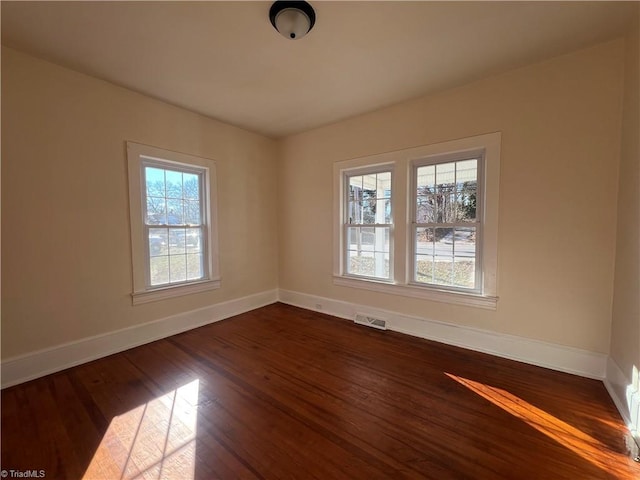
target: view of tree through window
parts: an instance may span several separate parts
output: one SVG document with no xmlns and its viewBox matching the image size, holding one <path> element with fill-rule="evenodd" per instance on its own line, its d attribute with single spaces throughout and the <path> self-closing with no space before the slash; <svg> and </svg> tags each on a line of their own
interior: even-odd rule
<svg viewBox="0 0 640 480">
<path fill-rule="evenodd" d="M 391 220 L 391 171 L 347 176 L 347 197 L 346 227 L 347 251 L 346 272 L 353 275 L 365 276 L 386 279 L 390 279 L 390 242 Z"/>
<path fill-rule="evenodd" d="M 478 172 L 478 158 L 459 161 L 420 166 L 416 168 L 415 215 L 414 225 L 415 247 L 415 282 L 472 289 L 476 287 L 476 259 Z"/>
<path fill-rule="evenodd" d="M 149 279 L 151 287 L 197 280 L 204 278 L 203 225 L 201 174 L 158 167 L 160 166 L 144 166 L 144 174 L 146 190 L 145 221 L 145 229 L 147 234 L 149 255 Z"/>
</svg>

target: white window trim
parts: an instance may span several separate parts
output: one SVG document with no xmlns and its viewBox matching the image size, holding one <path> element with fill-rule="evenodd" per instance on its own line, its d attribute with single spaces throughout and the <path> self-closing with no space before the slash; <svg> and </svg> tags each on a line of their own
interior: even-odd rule
<svg viewBox="0 0 640 480">
<path fill-rule="evenodd" d="M 126 142 L 129 180 L 129 194 L 132 258 L 133 287 L 132 298 L 133 305 L 137 305 L 215 289 L 220 287 L 218 254 L 216 194 L 217 190 L 215 162 L 209 159 L 172 151 L 132 142 Z M 147 278 L 148 256 L 144 233 L 144 208 L 142 200 L 144 190 L 142 170 L 143 163 L 156 160 L 165 163 L 175 163 L 183 165 L 192 165 L 205 170 L 205 182 L 208 188 L 204 188 L 202 192 L 206 195 L 204 202 L 207 210 L 205 214 L 207 239 L 206 246 L 205 279 L 177 284 L 149 287 Z"/>
<path fill-rule="evenodd" d="M 459 305 L 495 310 L 497 306 L 498 211 L 500 172 L 501 132 L 491 133 L 398 151 L 334 162 L 334 194 L 333 283 L 336 285 Z M 430 156 L 450 155 L 457 156 L 482 151 L 484 155 L 484 201 L 482 207 L 482 242 L 478 256 L 482 264 L 482 289 L 481 293 L 438 289 L 430 285 L 419 285 L 412 282 L 412 209 L 410 191 L 413 165 Z M 392 215 L 394 226 L 393 256 L 396 260 L 392 269 L 394 275 L 391 282 L 344 275 L 343 197 L 345 172 L 364 167 L 376 167 L 384 165 L 391 166 L 395 172 L 392 178 Z"/>
</svg>

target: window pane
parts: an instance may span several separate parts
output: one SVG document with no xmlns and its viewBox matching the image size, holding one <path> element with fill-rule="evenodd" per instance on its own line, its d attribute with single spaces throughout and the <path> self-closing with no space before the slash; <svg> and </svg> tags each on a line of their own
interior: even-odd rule
<svg viewBox="0 0 640 480">
<path fill-rule="evenodd" d="M 476 248 L 476 227 L 465 228 L 456 228 L 454 238 L 454 253 L 456 257 L 475 258 Z"/>
<path fill-rule="evenodd" d="M 468 228 L 456 228 L 454 239 L 454 254 L 455 252 L 454 262 L 453 285 L 468 288 L 475 288 L 475 267 L 476 245 L 476 227 Z"/>
<path fill-rule="evenodd" d="M 372 224 L 376 223 L 376 197 L 375 190 L 364 190 L 363 194 L 362 209 L 362 219 L 361 223 L 368 224 Z"/>
<path fill-rule="evenodd" d="M 183 195 L 182 179 L 183 173 L 174 171 L 167 170 L 165 175 L 166 175 L 166 193 L 167 198 L 182 199 Z"/>
<path fill-rule="evenodd" d="M 349 251 L 349 260 L 347 265 L 348 273 L 356 275 L 360 275 L 374 277 L 375 275 L 375 262 L 372 253 L 366 253 L 353 251 Z"/>
<path fill-rule="evenodd" d="M 461 221 L 475 222 L 476 218 L 477 184 L 477 159 L 423 166 L 416 169 L 417 178 L 416 201 L 416 223 L 449 223 Z"/>
<path fill-rule="evenodd" d="M 454 228 L 435 228 L 434 245 L 434 269 L 433 282 L 436 284 L 451 285 L 453 267 Z"/>
<path fill-rule="evenodd" d="M 477 162 L 476 158 L 471 160 L 468 160 L 456 162 L 456 182 L 459 189 L 461 185 L 470 184 L 477 185 Z"/>
<path fill-rule="evenodd" d="M 377 174 L 367 174 L 362 176 L 361 175 L 362 181 L 362 187 L 364 191 L 372 192 L 374 197 L 377 187 Z"/>
<path fill-rule="evenodd" d="M 167 201 L 167 219 L 169 225 L 183 225 L 184 223 L 183 201 L 178 199 L 173 199 L 169 198 Z"/>
<path fill-rule="evenodd" d="M 186 255 L 170 255 L 169 257 L 170 279 L 170 283 L 180 282 L 185 281 L 187 277 L 186 272 Z"/>
<path fill-rule="evenodd" d="M 416 276 L 415 281 L 423 283 L 433 283 L 434 259 L 433 255 L 420 255 L 420 254 L 416 256 Z"/>
<path fill-rule="evenodd" d="M 145 167 L 146 195 L 148 196 L 165 197 L 165 170 L 151 167 Z"/>
<path fill-rule="evenodd" d="M 433 283 L 434 266 L 435 228 L 417 228 L 415 234 L 415 255 L 416 260 L 415 269 L 415 281 L 425 283 Z"/>
<path fill-rule="evenodd" d="M 454 228 L 435 228 L 435 254 L 442 256 L 453 256 L 454 232 Z"/>
<path fill-rule="evenodd" d="M 447 223 L 455 221 L 456 217 L 456 199 L 455 194 L 443 193 L 433 196 L 435 205 L 435 223 Z"/>
<path fill-rule="evenodd" d="M 474 222 L 476 219 L 476 207 L 477 193 L 475 188 L 462 187 L 464 188 L 456 194 L 456 204 L 455 208 L 456 220 Z"/>
<path fill-rule="evenodd" d="M 416 223 L 436 223 L 436 206 L 437 204 L 435 195 L 429 195 L 427 196 L 420 196 L 417 198 L 416 213 Z"/>
<path fill-rule="evenodd" d="M 156 286 L 169 283 L 169 258 L 166 256 L 159 256 L 155 257 L 150 257 L 150 282 L 151 286 Z"/>
<path fill-rule="evenodd" d="M 415 278 L 416 282 L 475 289 L 476 227 L 471 227 L 457 228 L 416 228 L 415 265 Z"/>
<path fill-rule="evenodd" d="M 456 199 L 457 207 L 457 219 L 463 221 L 475 221 L 476 217 L 477 185 L 477 159 L 456 162 L 456 183 L 457 195 Z"/>
<path fill-rule="evenodd" d="M 453 261 L 453 257 L 445 256 L 440 256 L 436 255 L 434 258 L 434 270 L 433 283 L 441 285 L 452 285 Z"/>
<path fill-rule="evenodd" d="M 150 195 L 147 199 L 147 215 L 145 220 L 147 225 L 161 225 L 166 224 L 167 220 L 166 213 L 166 205 L 164 197 L 150 197 Z"/>
<path fill-rule="evenodd" d="M 416 254 L 423 254 L 434 255 L 434 228 L 418 228 L 416 232 Z"/>
<path fill-rule="evenodd" d="M 187 228 L 186 231 L 185 245 L 187 253 L 198 253 L 202 251 L 201 245 L 202 243 L 202 233 L 201 229 L 197 228 Z"/>
<path fill-rule="evenodd" d="M 196 201 L 185 201 L 184 205 L 185 219 L 185 223 L 191 225 L 201 225 L 201 220 L 200 203 Z"/>
<path fill-rule="evenodd" d="M 196 254 L 187 254 L 187 279 L 192 280 L 203 279 L 203 260 L 201 252 Z"/>
<path fill-rule="evenodd" d="M 475 259 L 471 258 L 455 257 L 453 279 L 453 285 L 455 286 L 467 288 L 475 288 Z"/>
<path fill-rule="evenodd" d="M 455 163 L 445 163 L 441 164 L 436 164 L 436 187 L 439 192 L 452 192 L 455 185 Z"/>
<path fill-rule="evenodd" d="M 173 228 L 169 230 L 169 254 L 172 255 L 184 254 L 186 251 L 185 234 L 185 229 L 181 228 Z"/>
<path fill-rule="evenodd" d="M 183 188 L 184 198 L 189 199 L 196 200 L 200 198 L 200 192 L 199 177 L 197 174 L 185 173 L 183 175 Z"/>
<path fill-rule="evenodd" d="M 417 191 L 418 195 L 421 195 L 429 193 L 434 193 L 435 181 L 435 166 L 431 165 L 427 166 L 417 167 Z"/>
<path fill-rule="evenodd" d="M 348 253 L 347 272 L 351 274 L 362 275 L 385 279 L 389 278 L 389 239 L 390 227 L 348 227 L 346 236 L 348 240 L 347 249 Z"/>
<path fill-rule="evenodd" d="M 346 203 L 347 208 L 346 217 L 347 222 L 351 224 L 387 224 L 391 222 L 391 172 L 380 172 L 371 174 L 352 176 L 348 177 L 349 186 L 348 189 Z"/>
<path fill-rule="evenodd" d="M 360 243 L 356 246 L 359 248 L 368 251 L 374 251 L 375 243 L 375 228 L 371 227 L 364 227 L 362 228 L 358 228 L 358 232 L 357 241 Z"/>
<path fill-rule="evenodd" d="M 390 199 L 378 199 L 376 207 L 376 223 L 381 224 L 386 224 L 391 223 L 391 203 Z"/>
<path fill-rule="evenodd" d="M 349 197 L 347 217 L 348 222 L 358 224 L 362 223 L 362 200 L 363 196 L 362 183 L 362 177 L 358 176 L 349 178 Z"/>
<path fill-rule="evenodd" d="M 148 240 L 149 246 L 149 252 L 150 256 L 168 255 L 168 232 L 166 228 L 153 228 L 149 230 L 149 236 Z"/>
<path fill-rule="evenodd" d="M 349 179 L 350 190 L 353 191 L 361 191 L 363 187 L 363 180 L 362 176 L 350 176 Z"/>
<path fill-rule="evenodd" d="M 350 201 L 348 205 L 347 222 L 351 224 L 355 223 L 356 224 L 361 223 L 361 202 Z"/>
<path fill-rule="evenodd" d="M 389 278 L 390 274 L 389 267 L 390 269 L 389 260 L 389 254 L 386 252 L 380 252 L 376 251 L 374 255 L 375 257 L 375 276 L 382 278 Z"/>
<path fill-rule="evenodd" d="M 376 195 L 378 200 L 386 199 L 390 208 L 392 186 L 391 185 L 391 172 L 382 172 L 377 175 L 377 193 Z M 383 223 L 385 222 L 378 221 L 378 223 Z M 379 213 L 382 215 L 382 212 Z"/>
</svg>

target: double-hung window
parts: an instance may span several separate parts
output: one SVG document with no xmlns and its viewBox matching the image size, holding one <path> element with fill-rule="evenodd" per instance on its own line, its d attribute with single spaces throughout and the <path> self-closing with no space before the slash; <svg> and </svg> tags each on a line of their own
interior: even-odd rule
<svg viewBox="0 0 640 480">
<path fill-rule="evenodd" d="M 344 180 L 346 201 L 344 203 L 345 211 L 343 217 L 344 221 L 345 255 L 345 273 L 349 275 L 382 280 L 391 280 L 391 272 L 392 219 L 391 210 L 391 184 L 392 172 L 387 168 L 381 169 L 369 169 L 346 172 Z"/>
<path fill-rule="evenodd" d="M 128 142 L 128 148 L 134 289 L 133 296 L 135 304 L 206 290 L 218 287 L 215 226 L 215 164 L 207 159 Z"/>
<path fill-rule="evenodd" d="M 206 278 L 205 267 L 208 236 L 205 226 L 206 204 L 203 200 L 203 189 L 207 173 L 206 169 L 189 165 L 170 163 L 153 159 L 146 159 L 142 161 L 145 191 L 144 214 L 144 233 L 145 245 L 148 249 L 148 262 L 146 270 L 147 284 L 149 288 L 179 284 L 191 281 L 198 281 Z"/>
<path fill-rule="evenodd" d="M 497 132 L 399 151 L 342 161 L 334 164 L 336 228 L 334 239 L 334 281 L 336 285 L 495 310 L 497 302 L 497 253 L 500 152 L 501 134 Z"/>
<path fill-rule="evenodd" d="M 452 161 L 447 155 L 413 163 L 412 168 L 412 250 L 412 281 L 417 284 L 477 293 L 481 291 L 482 271 L 482 264 L 479 258 L 481 252 L 478 247 L 482 237 L 482 191 L 477 179 L 482 177 L 483 152 L 463 154 L 458 160 Z"/>
</svg>

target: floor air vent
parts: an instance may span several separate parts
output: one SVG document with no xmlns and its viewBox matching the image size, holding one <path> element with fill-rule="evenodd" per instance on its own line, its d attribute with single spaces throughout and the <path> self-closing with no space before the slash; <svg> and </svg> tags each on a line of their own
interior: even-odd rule
<svg viewBox="0 0 640 480">
<path fill-rule="evenodd" d="M 356 314 L 355 323 L 383 330 L 386 330 L 386 321 L 378 318 L 363 314 Z"/>
</svg>

